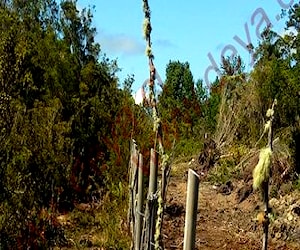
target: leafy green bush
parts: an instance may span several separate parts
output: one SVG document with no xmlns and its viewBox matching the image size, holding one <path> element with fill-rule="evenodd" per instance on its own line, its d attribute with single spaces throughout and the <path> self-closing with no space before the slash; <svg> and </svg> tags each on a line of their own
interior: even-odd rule
<svg viewBox="0 0 300 250">
<path fill-rule="evenodd" d="M 232 159 L 220 159 L 217 164 L 209 173 L 208 177 L 208 181 L 209 181 L 215 184 L 224 184 L 229 181 L 235 179 L 233 178 L 238 178 L 240 173 L 238 169 L 236 169 L 234 160 Z"/>
</svg>

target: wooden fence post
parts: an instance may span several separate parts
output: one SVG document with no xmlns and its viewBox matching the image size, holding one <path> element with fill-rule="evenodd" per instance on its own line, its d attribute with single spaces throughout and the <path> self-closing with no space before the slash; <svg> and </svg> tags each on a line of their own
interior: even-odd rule
<svg viewBox="0 0 300 250">
<path fill-rule="evenodd" d="M 265 215 L 265 220 L 263 224 L 263 241 L 262 250 L 267 250 L 268 248 L 268 238 L 269 216 L 268 218 L 269 210 L 269 180 L 268 180 L 262 184 L 262 187 L 264 191 L 263 195 L 264 207 L 265 205 L 264 211 Z"/>
<path fill-rule="evenodd" d="M 135 242 L 136 250 L 140 250 L 141 248 L 142 229 L 143 225 L 143 206 L 144 200 L 143 193 L 144 195 L 143 188 L 143 157 L 141 153 L 139 154 L 138 180 L 138 193 L 137 197 L 136 220 L 136 229 Z"/>
<path fill-rule="evenodd" d="M 156 195 L 157 189 L 157 181 L 158 161 L 158 155 L 156 151 L 152 148 L 150 154 L 150 169 L 149 186 L 149 190 L 148 194 L 150 215 L 149 222 L 149 228 L 148 249 L 150 250 L 154 249 L 154 238 L 156 221 L 157 205 L 157 193 Z"/>
<path fill-rule="evenodd" d="M 268 240 L 269 222 L 270 224 L 269 217 L 269 177 L 268 175 L 268 179 L 264 181 L 262 186 L 263 190 L 263 200 L 265 208 L 264 210 L 265 214 L 265 220 L 263 224 L 263 233 L 264 231 L 263 238 L 263 243 L 262 250 L 267 250 L 268 248 Z M 269 113 L 269 121 L 268 142 L 268 146 L 271 150 L 273 153 L 273 126 L 272 128 L 274 116 L 274 110 L 276 103 L 277 105 L 277 100 L 275 99 L 272 105 L 271 111 Z M 271 165 L 270 168 L 271 170 Z"/>
<path fill-rule="evenodd" d="M 131 154 L 130 158 L 129 175 L 129 204 L 128 217 L 128 221 L 130 232 L 132 236 L 132 241 L 131 250 L 135 249 L 135 245 L 136 225 L 136 213 L 135 215 L 136 207 L 136 201 L 137 187 L 138 167 L 138 152 L 136 143 L 134 139 L 131 142 Z"/>
<path fill-rule="evenodd" d="M 184 245 L 183 249 L 186 250 L 194 250 L 195 248 L 195 241 L 196 227 L 197 211 L 198 203 L 199 181 L 200 181 L 199 176 L 196 172 L 191 169 L 190 168 L 188 174 L 187 195 L 186 209 L 185 220 L 184 241 Z"/>
</svg>

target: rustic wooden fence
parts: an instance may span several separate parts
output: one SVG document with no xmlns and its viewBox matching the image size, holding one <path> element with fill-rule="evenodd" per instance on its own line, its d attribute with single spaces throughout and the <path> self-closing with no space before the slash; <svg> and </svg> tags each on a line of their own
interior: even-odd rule
<svg viewBox="0 0 300 250">
<path fill-rule="evenodd" d="M 165 178 L 158 176 L 159 161 L 157 152 L 153 149 L 151 149 L 150 156 L 150 164 L 149 179 L 148 183 L 145 183 L 144 176 L 144 171 L 145 167 L 143 163 L 143 155 L 140 153 L 134 140 L 131 142 L 131 152 L 129 172 L 129 198 L 129 202 L 128 219 L 130 231 L 132 238 L 131 250 L 137 250 L 146 249 L 144 250 L 161 249 L 162 244 L 161 239 L 161 226 L 163 218 L 161 215 L 163 209 L 165 198 L 165 194 L 160 192 L 161 186 L 157 183 L 161 184 L 160 180 Z M 194 171 L 190 169 L 188 175 L 187 196 L 184 241 L 184 250 L 191 250 L 195 248 L 195 241 L 196 225 L 198 198 L 199 182 L 199 177 Z M 162 175 L 166 174 L 162 170 Z"/>
</svg>

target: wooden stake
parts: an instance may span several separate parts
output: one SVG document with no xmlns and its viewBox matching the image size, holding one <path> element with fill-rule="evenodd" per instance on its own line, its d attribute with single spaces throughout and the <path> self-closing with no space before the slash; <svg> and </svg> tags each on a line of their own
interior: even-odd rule
<svg viewBox="0 0 300 250">
<path fill-rule="evenodd" d="M 156 195 L 157 189 L 157 181 L 158 161 L 158 155 L 156 151 L 152 148 L 151 150 L 150 161 L 150 167 L 149 192 L 148 194 L 150 215 L 149 216 L 149 236 L 148 241 L 149 239 L 148 245 L 148 249 L 150 250 L 154 249 L 154 240 L 155 228 L 156 222 L 155 224 L 156 219 L 157 207 L 157 193 Z"/>
<path fill-rule="evenodd" d="M 195 248 L 195 243 L 196 225 L 197 213 L 198 201 L 199 183 L 200 179 L 198 174 L 190 168 L 188 174 L 187 195 L 186 209 L 185 222 L 184 241 L 184 245 L 183 249 L 186 250 L 194 250 Z"/>
<path fill-rule="evenodd" d="M 138 178 L 138 195 L 137 199 L 136 218 L 136 231 L 135 238 L 136 236 L 135 243 L 135 248 L 136 250 L 140 250 L 141 248 L 142 229 L 143 223 L 143 205 L 144 201 L 143 188 L 143 157 L 141 153 L 139 155 L 139 159 Z"/>
<path fill-rule="evenodd" d="M 262 250 L 267 250 L 268 246 L 268 237 L 269 217 L 269 179 L 262 183 L 263 198 L 264 206 L 265 219 L 263 225 L 263 233 L 264 231 L 263 238 L 263 243 Z M 274 117 L 274 110 L 276 103 L 277 105 L 277 100 L 275 99 L 272 105 L 272 111 L 273 111 L 270 117 L 270 127 L 268 133 L 268 145 L 270 148 L 273 153 L 273 130 L 272 125 Z"/>
<path fill-rule="evenodd" d="M 136 201 L 137 185 L 138 165 L 138 155 L 137 146 L 134 139 L 131 142 L 131 154 L 129 168 L 129 200 L 128 219 L 128 223 L 130 232 L 132 236 L 132 241 L 131 250 L 135 249 L 134 245 L 135 237 L 135 225 L 136 217 L 135 213 L 136 209 Z"/>
<path fill-rule="evenodd" d="M 265 213 L 264 217 L 263 228 L 263 243 L 262 250 L 267 250 L 268 246 L 268 235 L 269 219 L 269 215 L 268 217 L 269 211 L 269 193 L 268 195 L 269 189 L 269 179 L 268 181 L 263 183 L 262 185 L 263 190 L 264 208 L 264 213 Z"/>
</svg>

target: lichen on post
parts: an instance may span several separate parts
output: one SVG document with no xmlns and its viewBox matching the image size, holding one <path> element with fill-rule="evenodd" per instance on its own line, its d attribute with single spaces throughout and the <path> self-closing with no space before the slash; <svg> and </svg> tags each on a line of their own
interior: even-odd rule
<svg viewBox="0 0 300 250">
<path fill-rule="evenodd" d="M 156 77 L 156 70 L 153 62 L 154 58 L 153 49 L 152 51 L 151 34 L 152 29 L 151 22 L 151 13 L 149 5 L 147 0 L 143 0 L 143 10 L 144 14 L 143 29 L 143 35 L 147 43 L 146 46 L 146 55 L 149 61 L 149 72 L 150 74 L 148 83 L 149 91 L 149 104 L 152 109 L 153 124 L 154 134 L 155 132 L 154 151 L 158 147 L 158 152 L 161 159 L 161 169 L 162 175 L 157 192 L 157 209 L 156 226 L 154 240 L 155 249 L 161 249 L 161 233 L 163 217 L 164 205 L 165 201 L 168 178 L 170 171 L 169 157 L 166 153 L 163 146 L 162 137 L 163 139 L 161 121 L 157 107 L 155 96 L 154 88 Z"/>
<path fill-rule="evenodd" d="M 271 108 L 268 110 L 266 115 L 269 119 L 264 127 L 264 134 L 268 132 L 268 145 L 260 150 L 259 161 L 254 169 L 253 174 L 253 188 L 261 190 L 263 198 L 264 208 L 263 233 L 264 231 L 262 250 L 266 250 L 268 245 L 268 238 L 269 216 L 269 183 L 271 168 L 272 157 L 273 145 L 273 135 L 272 124 L 274 117 L 274 109 L 277 102 L 276 98 L 273 103 Z"/>
</svg>

